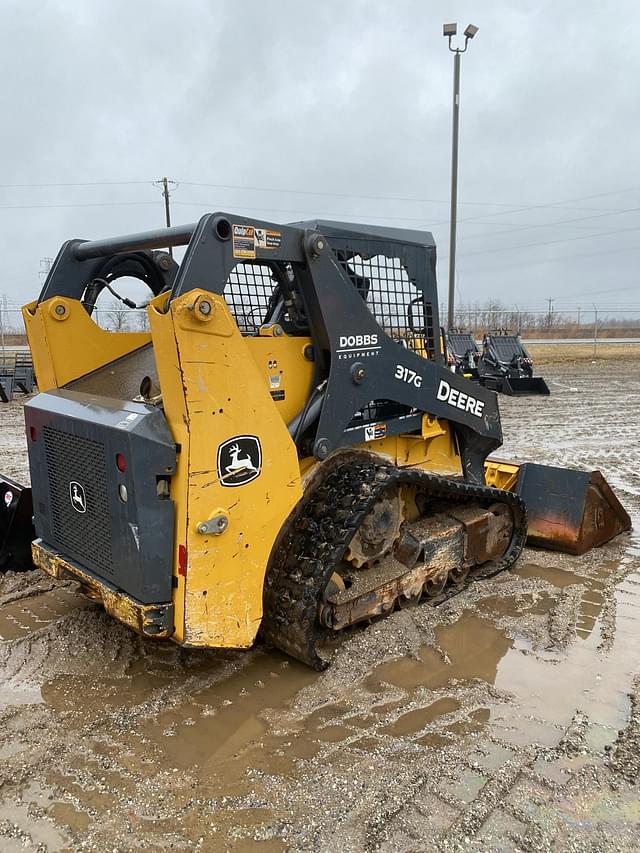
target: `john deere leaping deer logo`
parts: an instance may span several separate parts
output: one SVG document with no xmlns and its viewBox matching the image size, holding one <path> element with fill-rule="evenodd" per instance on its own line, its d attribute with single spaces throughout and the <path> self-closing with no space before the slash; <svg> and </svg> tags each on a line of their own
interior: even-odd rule
<svg viewBox="0 0 640 853">
<path fill-rule="evenodd" d="M 80 513 L 85 513 L 87 509 L 86 498 L 84 487 L 78 481 L 71 481 L 69 484 L 69 491 L 71 504 L 74 510 Z"/>
<path fill-rule="evenodd" d="M 245 435 L 231 438 L 219 446 L 217 456 L 217 469 L 220 482 L 223 486 L 241 486 L 255 479 L 260 475 L 262 458 L 261 447 L 258 437 Z"/>
</svg>

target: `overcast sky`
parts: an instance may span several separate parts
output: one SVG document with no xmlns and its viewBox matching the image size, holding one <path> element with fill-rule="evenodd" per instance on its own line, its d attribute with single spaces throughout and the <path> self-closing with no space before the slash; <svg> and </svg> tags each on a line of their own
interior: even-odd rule
<svg viewBox="0 0 640 853">
<path fill-rule="evenodd" d="M 223 1 L 219 0 L 86 0 L 0 0 L 0 91 L 3 131 L 0 137 L 0 215 L 3 265 L 0 292 L 16 305 L 38 295 L 40 259 L 54 256 L 68 237 L 97 238 L 161 226 L 164 214 L 160 190 L 151 182 L 166 175 L 178 183 L 171 198 L 174 223 L 193 221 L 210 210 L 229 210 L 281 223 L 314 216 L 432 230 L 438 244 L 441 301 L 446 298 L 450 172 L 452 58 L 442 34 L 443 22 L 474 23 L 480 29 L 462 60 L 458 296 L 465 303 L 495 298 L 525 308 L 544 308 L 553 296 L 556 308 L 597 305 L 639 315 L 640 179 L 638 172 L 640 129 L 640 5 L 632 0 L 527 2 L 430 2 L 426 0 Z"/>
</svg>

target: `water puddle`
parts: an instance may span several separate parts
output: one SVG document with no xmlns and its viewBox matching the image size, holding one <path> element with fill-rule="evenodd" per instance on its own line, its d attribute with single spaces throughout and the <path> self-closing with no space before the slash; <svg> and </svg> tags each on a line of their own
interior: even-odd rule
<svg viewBox="0 0 640 853">
<path fill-rule="evenodd" d="M 549 593 L 525 593 L 514 596 L 490 596 L 477 602 L 475 610 L 465 610 L 455 623 L 436 626 L 436 644 L 422 647 L 414 659 L 404 658 L 383 663 L 375 668 L 365 682 L 368 689 L 378 695 L 390 686 L 402 689 L 425 704 L 420 692 L 450 690 L 453 695 L 444 696 L 427 706 L 404 713 L 379 731 L 399 738 L 421 733 L 418 744 L 443 746 L 450 737 L 458 738 L 487 728 L 505 743 L 556 745 L 578 710 L 588 715 L 595 733 L 604 731 L 606 740 L 627 722 L 629 710 L 628 692 L 634 673 L 634 661 L 640 660 L 640 574 L 630 575 L 615 588 L 615 619 L 603 616 L 606 588 L 603 578 L 613 570 L 610 561 L 603 561 L 594 577 L 581 576 L 565 570 L 525 564 L 516 572 L 524 577 L 540 577 L 561 590 L 579 584 L 584 590 L 575 601 L 575 638 L 566 648 L 535 648 L 519 634 L 518 622 L 524 615 L 551 615 L 559 601 Z M 469 690 L 475 680 L 483 681 L 515 699 L 464 712 L 460 707 L 460 689 Z M 513 617 L 512 626 L 499 627 L 486 617 Z M 454 714 L 454 721 L 437 719 L 449 713 Z"/>
<path fill-rule="evenodd" d="M 62 587 L 50 591 L 27 597 L 22 598 L 8 604 L 4 604 L 0 610 L 0 640 L 13 640 L 18 639 L 50 624 L 77 609 L 90 606 L 86 598 L 68 589 Z"/>
<path fill-rule="evenodd" d="M 317 678 L 317 674 L 304 665 L 275 653 L 258 655 L 245 667 L 220 683 L 193 694 L 188 706 L 182 705 L 179 710 L 167 710 L 142 727 L 144 734 L 158 745 L 172 767 L 197 770 L 200 775 L 219 771 L 221 763 L 235 758 L 240 751 L 252 746 L 263 754 L 272 751 L 275 757 L 272 765 L 286 771 L 300 754 L 291 743 L 284 748 L 285 737 L 271 736 L 268 745 L 265 741 L 268 729 L 264 714 L 267 709 L 274 710 L 286 708 L 297 692 Z M 242 767 L 238 760 L 236 770 Z"/>
<path fill-rule="evenodd" d="M 484 598 L 475 606 L 481 613 L 493 616 L 538 615 L 547 615 L 555 604 L 558 599 L 546 593 L 535 594 L 531 593 L 526 593 L 513 598 L 495 595 Z"/>
<path fill-rule="evenodd" d="M 460 708 L 460 702 L 451 697 L 442 697 L 424 708 L 419 708 L 408 712 L 402 715 L 393 723 L 380 729 L 381 732 L 397 736 L 402 736 L 422 730 L 425 726 L 438 718 L 457 710 Z"/>
<path fill-rule="evenodd" d="M 589 579 L 580 576 L 570 571 L 553 567 L 544 566 L 533 563 L 526 563 L 518 562 L 514 567 L 510 569 L 511 573 L 524 578 L 529 578 L 534 577 L 543 579 L 552 585 L 560 588 L 581 583 L 587 583 Z"/>
<path fill-rule="evenodd" d="M 618 562 L 611 560 L 604 560 L 598 564 L 596 571 L 591 576 L 581 575 L 570 570 L 551 566 L 544 566 L 533 563 L 518 564 L 510 572 L 524 578 L 540 578 L 552 586 L 561 589 L 580 584 L 584 589 L 579 606 L 579 617 L 576 624 L 576 632 L 580 638 L 586 639 L 591 633 L 602 610 L 605 598 L 606 579 L 614 574 L 619 566 Z"/>
<path fill-rule="evenodd" d="M 10 825 L 18 825 L 23 833 L 27 833 L 33 846 L 28 849 L 46 850 L 52 853 L 68 849 L 65 839 L 59 830 L 50 819 L 44 819 L 36 813 L 51 806 L 51 801 L 45 793 L 34 784 L 26 788 L 22 795 L 21 802 L 9 800 L 0 803 L 0 824 L 6 822 Z M 15 849 L 24 850 L 26 846 L 20 838 L 13 839 L 2 837 L 3 853 L 7 853 L 14 849 L 10 846 L 13 841 L 19 842 Z M 36 807 L 35 813 L 32 806 Z"/>
<path fill-rule="evenodd" d="M 416 659 L 405 658 L 384 663 L 375 668 L 367 680 L 366 686 L 375 693 L 388 684 L 412 691 L 420 686 L 436 690 L 454 681 L 480 679 L 490 684 L 494 683 L 500 661 L 513 644 L 513 640 L 489 621 L 467 609 L 455 623 L 436 626 L 436 641 L 441 653 L 429 645 L 419 650 Z"/>
<path fill-rule="evenodd" d="M 577 709 L 587 714 L 591 722 L 613 729 L 621 728 L 627 723 L 629 708 L 628 692 L 640 655 L 640 588 L 637 573 L 627 577 L 615 590 L 616 613 L 615 623 L 607 629 L 614 633 L 606 648 L 602 647 L 604 625 L 601 620 L 602 597 L 592 586 L 580 603 L 581 615 L 576 631 L 579 639 L 564 652 L 533 653 L 517 649 L 505 656 L 498 669 L 495 686 L 513 693 L 527 709 L 527 714 L 557 726 L 567 727 Z M 499 716 L 505 725 L 524 725 L 516 706 L 506 706 L 499 708 Z"/>
</svg>

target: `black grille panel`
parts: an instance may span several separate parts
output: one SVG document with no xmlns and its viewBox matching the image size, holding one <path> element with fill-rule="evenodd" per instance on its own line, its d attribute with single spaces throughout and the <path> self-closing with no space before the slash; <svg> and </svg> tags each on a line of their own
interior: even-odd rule
<svg viewBox="0 0 640 853">
<path fill-rule="evenodd" d="M 381 255 L 366 258 L 361 255 L 341 252 L 338 256 L 345 271 L 365 302 L 369 310 L 386 334 L 400 344 L 422 356 L 435 357 L 435 348 L 433 306 L 427 301 L 424 294 L 410 278 L 406 267 L 400 258 Z"/>
<path fill-rule="evenodd" d="M 113 575 L 113 561 L 111 539 L 111 523 L 107 487 L 105 449 L 102 443 L 47 426 L 43 429 L 49 487 L 52 528 L 58 544 L 73 554 L 79 561 L 108 574 Z M 78 512 L 72 505 L 70 488 L 73 482 L 81 485 L 84 492 L 85 512 Z"/>
<path fill-rule="evenodd" d="M 273 292 L 277 283 L 270 268 L 266 265 L 243 262 L 236 265 L 230 274 L 225 287 L 224 296 L 231 312 L 234 316 L 242 335 L 256 335 L 264 322 L 270 309 Z"/>
</svg>

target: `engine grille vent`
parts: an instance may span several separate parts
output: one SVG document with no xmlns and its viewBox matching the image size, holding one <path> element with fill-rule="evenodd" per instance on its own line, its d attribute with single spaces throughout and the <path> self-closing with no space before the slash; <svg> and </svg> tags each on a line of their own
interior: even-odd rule
<svg viewBox="0 0 640 853">
<path fill-rule="evenodd" d="M 106 464 L 104 446 L 99 442 L 64 432 L 49 426 L 43 429 L 51 505 L 51 523 L 58 544 L 69 550 L 70 554 L 83 563 L 109 574 L 113 575 L 113 563 L 111 537 L 111 523 L 107 493 Z"/>
</svg>

